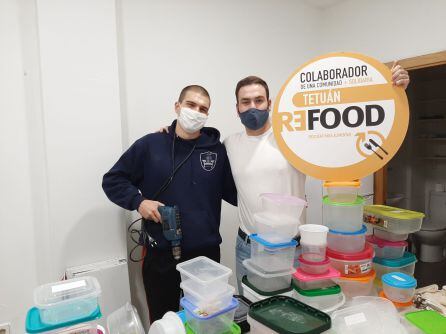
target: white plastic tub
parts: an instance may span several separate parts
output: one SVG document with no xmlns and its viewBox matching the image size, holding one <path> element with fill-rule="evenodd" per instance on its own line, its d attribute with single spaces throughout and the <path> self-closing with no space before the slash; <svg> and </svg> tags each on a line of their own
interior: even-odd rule
<svg viewBox="0 0 446 334">
<path fill-rule="evenodd" d="M 208 315 L 203 313 L 194 305 L 189 302 L 186 298 L 182 298 L 180 302 L 185 311 L 186 320 L 191 329 L 197 334 L 218 334 L 230 332 L 233 325 L 234 318 L 238 303 L 237 299 L 233 298 L 231 304 L 227 308 L 212 315 Z"/>
<path fill-rule="evenodd" d="M 393 241 L 403 241 L 407 240 L 408 236 L 408 233 L 402 234 L 398 234 L 386 231 L 387 230 L 378 229 L 374 229 L 374 235 L 379 238 L 384 240 Z"/>
<path fill-rule="evenodd" d="M 247 278 L 250 283 L 258 289 L 263 291 L 268 292 L 285 289 L 291 286 L 291 276 L 295 269 L 289 269 L 285 271 L 281 272 L 277 272 L 271 273 L 272 272 L 263 271 L 252 264 L 250 259 L 243 260 L 243 264 L 247 270 Z"/>
<path fill-rule="evenodd" d="M 306 273 L 315 275 L 322 274 L 328 272 L 330 264 L 330 260 L 326 257 L 324 261 L 318 262 L 313 262 L 305 260 L 305 259 L 301 254 L 298 260 L 299 260 L 299 267 L 302 271 Z"/>
<path fill-rule="evenodd" d="M 398 272 L 392 272 L 382 276 L 382 283 L 385 296 L 392 301 L 399 303 L 405 303 L 410 302 L 413 298 L 415 290 L 417 283 L 416 279 L 406 274 Z"/>
<path fill-rule="evenodd" d="M 187 282 L 188 287 L 193 290 L 202 295 L 214 294 L 224 293 L 227 289 L 228 280 L 232 273 L 232 270 L 204 256 L 201 256 L 178 264 L 176 267 L 180 273 L 182 282 Z"/>
<path fill-rule="evenodd" d="M 289 270 L 293 267 L 294 261 L 295 251 L 297 244 L 297 240 L 292 240 L 285 243 L 271 243 L 261 238 L 256 234 L 250 235 L 251 245 L 251 263 L 255 266 L 269 272 L 281 272 Z"/>
<path fill-rule="evenodd" d="M 341 274 L 341 276 L 354 277 L 366 276 L 372 269 L 372 260 L 374 256 L 374 251 L 372 246 L 366 243 L 363 251 L 356 253 L 343 253 L 334 251 L 330 249 L 327 249 L 327 255 L 330 259 L 332 266 L 338 270 Z"/>
<path fill-rule="evenodd" d="M 47 284 L 37 287 L 34 291 L 34 301 L 36 306 L 40 312 L 41 322 L 48 324 L 57 324 L 72 321 L 86 317 L 95 312 L 98 307 L 98 298 L 101 293 L 101 288 L 96 278 L 92 277 L 83 277 Z"/>
<path fill-rule="evenodd" d="M 199 309 L 208 314 L 212 314 L 225 308 L 230 305 L 233 296 L 235 292 L 235 288 L 227 284 L 227 288 L 224 292 L 219 291 L 202 294 L 198 292 L 193 289 L 194 285 L 189 283 L 191 282 L 190 280 L 179 284 L 184 293 L 184 297 L 193 304 L 199 308 Z"/>
<path fill-rule="evenodd" d="M 354 202 L 358 196 L 358 192 L 360 185 L 360 181 L 340 182 L 327 181 L 323 183 L 325 188 L 326 188 L 329 199 L 333 202 Z"/>
<path fill-rule="evenodd" d="M 373 260 L 373 266 L 376 273 L 376 278 L 379 285 L 382 275 L 393 272 L 400 272 L 405 273 L 413 277 L 415 270 L 415 265 L 417 261 L 415 255 L 409 252 L 405 252 L 402 258 L 396 259 L 386 259 L 375 257 Z"/>
<path fill-rule="evenodd" d="M 403 255 L 407 246 L 407 241 L 391 241 L 380 239 L 374 235 L 367 237 L 367 241 L 374 247 L 376 257 L 392 259 L 401 258 Z"/>
<path fill-rule="evenodd" d="M 359 231 L 362 227 L 363 212 L 364 200 L 362 197 L 358 196 L 354 202 L 348 203 L 332 202 L 326 195 L 323 200 L 323 225 L 327 226 L 331 230 L 343 232 L 352 232 Z"/>
<path fill-rule="evenodd" d="M 334 230 L 330 230 L 327 237 L 327 247 L 333 250 L 338 252 L 349 253 L 355 253 L 359 252 L 363 250 L 365 246 L 365 241 L 367 228 L 364 224 L 361 229 L 357 231 L 353 232 L 342 232 Z"/>
<path fill-rule="evenodd" d="M 341 287 L 343 293 L 344 293 L 347 298 L 352 298 L 358 296 L 367 296 L 373 294 L 374 285 L 374 281 L 376 274 L 373 269 L 367 276 L 359 277 L 340 277 L 333 280 Z"/>
<path fill-rule="evenodd" d="M 326 226 L 315 224 L 307 224 L 299 226 L 300 235 L 301 237 L 300 241 L 302 250 L 302 256 L 305 260 L 315 262 L 320 262 L 325 260 L 326 256 L 325 257 L 327 242 L 327 237 L 328 229 Z"/>
<path fill-rule="evenodd" d="M 184 325 L 181 319 L 175 312 L 169 311 L 160 319 L 152 323 L 150 326 L 148 334 L 186 334 L 186 330 Z"/>
</svg>

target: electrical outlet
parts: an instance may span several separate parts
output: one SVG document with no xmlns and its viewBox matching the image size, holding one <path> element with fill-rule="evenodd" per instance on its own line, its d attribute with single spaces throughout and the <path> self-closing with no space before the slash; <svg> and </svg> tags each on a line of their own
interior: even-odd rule
<svg viewBox="0 0 446 334">
<path fill-rule="evenodd" d="M 10 334 L 10 324 L 8 323 L 2 323 L 4 324 L 0 324 L 0 334 Z"/>
</svg>

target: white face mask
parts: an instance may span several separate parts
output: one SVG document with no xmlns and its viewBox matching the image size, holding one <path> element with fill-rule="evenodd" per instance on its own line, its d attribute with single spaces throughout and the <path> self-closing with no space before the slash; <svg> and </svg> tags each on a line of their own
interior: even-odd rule
<svg viewBox="0 0 446 334">
<path fill-rule="evenodd" d="M 178 118 L 178 122 L 184 131 L 190 134 L 196 132 L 202 128 L 203 128 L 208 118 L 207 115 L 191 109 L 183 107 L 180 111 Z"/>
</svg>

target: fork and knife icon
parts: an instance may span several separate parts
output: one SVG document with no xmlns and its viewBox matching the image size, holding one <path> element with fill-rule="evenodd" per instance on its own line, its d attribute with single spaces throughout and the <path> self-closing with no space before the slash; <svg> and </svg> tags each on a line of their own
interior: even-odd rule
<svg viewBox="0 0 446 334">
<path fill-rule="evenodd" d="M 375 141 L 373 139 L 369 139 L 369 142 L 364 143 L 364 147 L 368 150 L 371 151 L 382 160 L 385 159 L 376 151 L 380 150 L 386 155 L 390 154 L 380 145 Z M 378 149 L 373 149 L 372 145 L 376 148 Z"/>
</svg>

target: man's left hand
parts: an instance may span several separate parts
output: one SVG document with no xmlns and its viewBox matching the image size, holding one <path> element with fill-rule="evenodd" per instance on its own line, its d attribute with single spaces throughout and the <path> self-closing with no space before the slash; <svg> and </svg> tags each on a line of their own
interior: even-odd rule
<svg viewBox="0 0 446 334">
<path fill-rule="evenodd" d="M 410 80 L 408 72 L 400 65 L 399 65 L 397 61 L 394 61 L 394 62 L 391 69 L 392 75 L 392 80 L 393 84 L 402 88 L 405 89 L 408 87 Z"/>
</svg>

